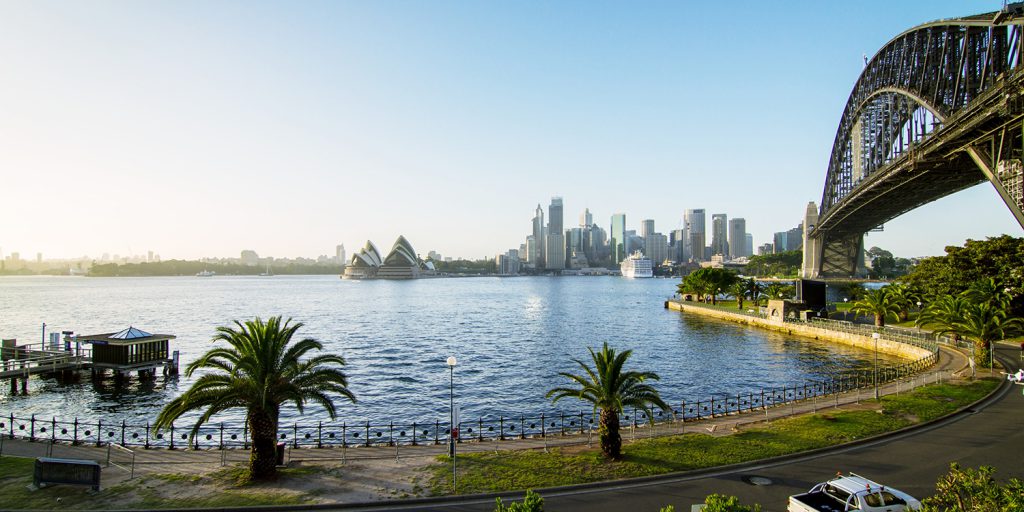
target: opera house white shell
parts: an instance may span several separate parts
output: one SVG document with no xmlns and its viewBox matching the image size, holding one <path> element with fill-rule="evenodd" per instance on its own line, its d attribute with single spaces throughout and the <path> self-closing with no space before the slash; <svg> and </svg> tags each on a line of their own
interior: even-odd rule
<svg viewBox="0 0 1024 512">
<path fill-rule="evenodd" d="M 416 254 L 415 250 L 404 236 L 399 236 L 386 257 L 381 258 L 380 252 L 374 244 L 370 241 L 357 253 L 353 255 L 351 262 L 346 268 L 342 277 L 346 279 L 414 279 L 433 274 L 433 269 L 425 267 Z"/>
</svg>

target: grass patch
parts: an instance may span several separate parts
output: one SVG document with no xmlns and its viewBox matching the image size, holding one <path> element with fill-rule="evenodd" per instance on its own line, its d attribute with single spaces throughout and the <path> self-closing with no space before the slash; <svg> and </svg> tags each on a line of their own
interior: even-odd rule
<svg viewBox="0 0 1024 512">
<path fill-rule="evenodd" d="M 923 387 L 911 393 L 882 398 L 882 410 L 838 411 L 822 412 L 783 419 L 729 436 L 719 437 L 693 433 L 631 443 L 624 447 L 624 458 L 620 461 L 606 461 L 598 449 L 587 449 L 577 453 L 556 449 L 546 453 L 538 451 L 486 452 L 459 456 L 459 493 L 491 492 L 530 489 L 654 475 L 726 465 L 822 448 L 884 433 L 949 414 L 983 397 L 999 384 L 998 379 L 986 379 L 964 384 L 942 384 Z M 451 494 L 450 463 L 448 457 L 440 457 L 439 463 L 428 468 L 428 487 L 431 495 Z"/>
<path fill-rule="evenodd" d="M 309 503 L 309 499 L 301 495 L 291 494 L 284 494 L 267 490 L 223 491 L 202 496 L 196 496 L 185 498 L 166 498 L 153 489 L 142 489 L 138 494 L 139 500 L 134 502 L 129 506 L 140 509 L 183 508 L 219 508 L 241 506 L 274 505 L 295 505 Z"/>
<path fill-rule="evenodd" d="M 20 509 L 52 510 L 57 509 L 99 509 L 122 508 L 154 509 L 167 508 L 220 508 L 229 506 L 294 505 L 313 502 L 313 495 L 259 488 L 259 484 L 250 484 L 247 480 L 248 471 L 246 467 L 226 468 L 204 476 L 185 474 L 159 474 L 139 478 L 113 486 L 103 486 L 99 492 L 92 492 L 88 486 L 54 485 L 33 491 L 29 490 L 34 468 L 34 458 L 0 457 L 0 502 L 6 508 L 14 503 Z M 187 496 L 168 496 L 161 492 L 169 488 L 168 483 L 178 487 L 210 485 L 217 492 L 197 492 Z M 294 478 L 326 470 L 317 465 L 279 470 L 281 479 Z"/>
</svg>

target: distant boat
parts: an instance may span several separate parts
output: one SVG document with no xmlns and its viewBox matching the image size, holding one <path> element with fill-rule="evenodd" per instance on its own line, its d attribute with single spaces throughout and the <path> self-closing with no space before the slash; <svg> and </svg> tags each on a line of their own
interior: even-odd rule
<svg viewBox="0 0 1024 512">
<path fill-rule="evenodd" d="M 620 267 L 622 276 L 629 278 L 653 278 L 653 270 L 652 261 L 644 256 L 640 251 L 636 251 L 621 263 Z"/>
<path fill-rule="evenodd" d="M 271 272 L 270 267 L 270 265 L 268 264 L 264 273 L 261 273 L 258 275 L 263 276 L 271 276 L 275 275 Z"/>
<path fill-rule="evenodd" d="M 216 275 L 215 271 L 204 270 L 196 274 L 197 277 L 211 277 Z"/>
</svg>

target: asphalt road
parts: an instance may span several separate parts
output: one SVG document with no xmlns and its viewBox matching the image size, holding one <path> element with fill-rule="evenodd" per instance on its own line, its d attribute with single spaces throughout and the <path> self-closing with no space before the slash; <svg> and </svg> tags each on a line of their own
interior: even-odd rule
<svg viewBox="0 0 1024 512">
<path fill-rule="evenodd" d="M 1005 385 L 986 402 L 938 423 L 864 444 L 768 465 L 755 464 L 718 473 L 684 477 L 666 477 L 647 482 L 611 484 L 582 488 L 567 488 L 542 491 L 546 510 L 562 512 L 587 511 L 657 512 L 661 507 L 672 504 L 678 512 L 687 512 L 693 504 L 702 503 L 706 495 L 716 493 L 738 496 L 745 504 L 760 503 L 766 512 L 786 510 L 788 495 L 804 492 L 817 483 L 835 475 L 837 471 L 857 473 L 920 498 L 933 494 L 935 481 L 948 471 L 949 463 L 956 461 L 966 467 L 995 466 L 997 478 L 1004 480 L 1010 477 L 1024 478 L 1024 395 L 1021 386 Z M 358 509 L 365 510 L 490 511 L 494 509 L 494 497 L 470 497 L 441 502 L 391 503 Z M 1019 350 L 1001 346 L 997 352 L 1006 366 L 1016 369 L 1020 363 Z M 745 482 L 743 477 L 758 476 L 771 480 L 771 485 L 752 485 Z"/>
</svg>

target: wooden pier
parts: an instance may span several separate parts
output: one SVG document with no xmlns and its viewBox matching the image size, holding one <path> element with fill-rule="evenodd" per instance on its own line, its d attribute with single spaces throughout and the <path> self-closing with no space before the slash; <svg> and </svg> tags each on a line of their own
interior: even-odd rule
<svg viewBox="0 0 1024 512">
<path fill-rule="evenodd" d="M 30 376 L 74 373 L 81 370 L 89 370 L 94 377 L 100 376 L 110 369 L 118 381 L 132 372 L 137 372 L 140 378 L 154 378 L 158 368 L 162 368 L 165 375 L 178 373 L 178 351 L 169 352 L 169 341 L 176 337 L 172 335 L 151 334 L 132 327 L 116 333 L 80 336 L 65 335 L 62 347 L 51 343 L 49 347 L 42 343 L 19 345 L 12 339 L 4 339 L 0 348 L 0 380 L 7 379 L 11 380 L 11 393 L 16 394 L 20 383 L 22 393 L 27 392 L 27 383 Z"/>
</svg>

